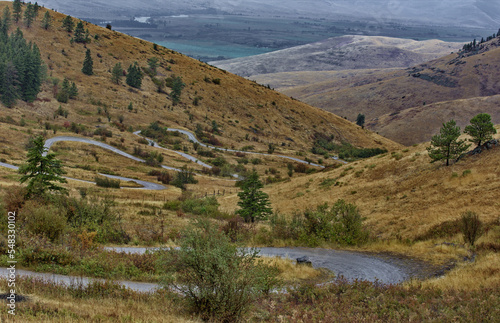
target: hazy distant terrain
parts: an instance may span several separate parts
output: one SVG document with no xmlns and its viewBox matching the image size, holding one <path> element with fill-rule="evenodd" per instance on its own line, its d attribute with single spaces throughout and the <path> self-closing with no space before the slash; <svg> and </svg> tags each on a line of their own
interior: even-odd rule
<svg viewBox="0 0 500 323">
<path fill-rule="evenodd" d="M 144 1 L 128 0 L 91 0 L 87 1 L 65 0 L 43 0 L 38 2 L 50 8 L 54 8 L 76 16 L 93 17 L 102 17 L 140 15 L 152 15 L 156 16 L 168 14 L 185 13 L 210 10 L 219 13 L 270 16 L 294 16 L 325 17 L 340 16 L 364 18 L 370 18 L 378 21 L 390 19 L 448 25 L 465 25 L 479 27 L 495 27 L 500 25 L 500 5 L 497 1 L 481 0 L 417 0 L 311 0 L 307 1 L 295 0 L 254 0 L 250 1 L 236 0 L 188 0 L 184 1 L 148 0 Z"/>
<path fill-rule="evenodd" d="M 85 1 L 41 0 L 43 5 L 102 26 L 111 23 L 113 29 L 133 36 L 151 41 L 203 61 L 211 61 L 244 57 L 311 43 L 338 36 L 349 35 L 384 36 L 419 40 L 436 39 L 457 42 L 465 42 L 497 31 L 500 25 L 500 5 L 491 1 L 457 0 L 432 1 L 386 0 L 321 0 L 301 1 L 255 0 L 251 1 L 231 0 L 197 0 L 179 1 L 153 0 L 140 1 L 94 0 Z"/>
<path fill-rule="evenodd" d="M 443 42 L 436 40 L 418 41 L 397 38 L 364 36 L 349 36 L 331 38 L 323 41 L 249 57 L 221 61 L 209 62 L 211 64 L 228 71 L 246 77 L 259 74 L 265 74 L 296 71 L 320 71 L 381 68 L 410 67 L 446 55 L 461 48 L 464 44 L 460 43 Z"/>
</svg>

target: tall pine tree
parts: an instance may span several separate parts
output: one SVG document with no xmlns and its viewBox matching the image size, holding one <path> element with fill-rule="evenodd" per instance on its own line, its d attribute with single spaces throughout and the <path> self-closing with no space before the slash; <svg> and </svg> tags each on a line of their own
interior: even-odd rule
<svg viewBox="0 0 500 323">
<path fill-rule="evenodd" d="M 29 3 L 24 13 L 24 21 L 27 27 L 30 28 L 34 20 L 35 16 L 35 11 L 34 6 L 30 3 Z"/>
<path fill-rule="evenodd" d="M 87 75 L 93 75 L 93 62 L 90 49 L 87 49 L 84 61 L 83 63 L 82 72 Z"/>
<path fill-rule="evenodd" d="M 268 195 L 260 190 L 263 186 L 256 171 L 254 170 L 249 175 L 241 184 L 242 192 L 238 193 L 240 200 L 237 205 L 241 208 L 235 212 L 240 215 L 247 222 L 254 222 L 257 220 L 266 219 L 268 215 L 272 214 L 272 209 L 271 209 Z"/>
<path fill-rule="evenodd" d="M 440 130 L 440 134 L 433 136 L 431 140 L 431 145 L 433 146 L 427 148 L 430 156 L 433 162 L 441 160 L 446 160 L 446 166 L 449 166 L 449 159 L 456 159 L 468 149 L 470 145 L 466 144 L 464 140 L 457 140 L 461 134 L 460 127 L 456 126 L 456 123 L 453 119 L 448 122 L 443 124 L 442 128 Z"/>
<path fill-rule="evenodd" d="M 74 28 L 74 22 L 71 16 L 68 15 L 63 19 L 62 26 L 68 33 L 72 32 Z"/>
<path fill-rule="evenodd" d="M 13 5 L 13 16 L 16 23 L 20 20 L 22 12 L 22 4 L 20 0 L 14 0 Z"/>
<path fill-rule="evenodd" d="M 143 75 L 136 61 L 135 63 L 130 65 L 127 71 L 126 82 L 128 85 L 136 88 L 140 88 L 142 84 L 142 81 Z"/>
<path fill-rule="evenodd" d="M 86 42 L 85 41 L 85 30 L 82 21 L 79 21 L 74 31 L 74 41 L 78 43 Z"/>
<path fill-rule="evenodd" d="M 3 77 L 0 77 L 0 98 L 3 104 L 10 108 L 14 105 L 16 101 L 19 97 L 19 93 L 20 83 L 18 77 L 17 71 L 15 67 L 11 61 L 9 61 L 4 65 L 0 63 L 0 75 Z"/>
<path fill-rule="evenodd" d="M 46 11 L 42 20 L 41 25 L 45 30 L 48 30 L 50 27 L 52 23 L 52 17 L 49 12 L 50 11 Z"/>
</svg>

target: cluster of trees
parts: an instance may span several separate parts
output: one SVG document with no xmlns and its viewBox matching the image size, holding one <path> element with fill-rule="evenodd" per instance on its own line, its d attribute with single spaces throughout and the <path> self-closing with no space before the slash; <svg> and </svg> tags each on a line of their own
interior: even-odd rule
<svg viewBox="0 0 500 323">
<path fill-rule="evenodd" d="M 479 45 L 491 40 L 497 37 L 500 37 L 500 28 L 498 32 L 498 33 L 487 37 L 486 40 L 483 36 L 479 42 L 475 39 L 471 42 L 464 45 L 462 50 L 466 52 L 474 51 L 474 50 L 478 49 Z"/>
<path fill-rule="evenodd" d="M 71 42 L 84 43 L 89 43 L 90 41 L 90 35 L 89 30 L 84 28 L 83 22 L 80 20 L 76 25 L 76 29 L 75 27 L 75 23 L 72 17 L 68 15 L 63 19 L 62 23 L 62 27 L 69 33 L 73 32 L 74 30 L 74 36 L 71 40 Z"/>
<path fill-rule="evenodd" d="M 40 90 L 43 78 L 43 74 L 42 61 L 39 50 L 36 44 L 27 43 L 23 36 L 22 32 L 18 29 L 12 34 L 9 37 L 6 32 L 8 28 L 0 34 L 0 99 L 3 104 L 11 108 L 18 99 L 30 102 L 34 101 Z M 2 19 L 2 26 L 9 24 L 8 19 Z"/>
<path fill-rule="evenodd" d="M 430 156 L 433 162 L 442 160 L 446 160 L 446 166 L 448 166 L 451 159 L 457 159 L 470 148 L 470 144 L 466 144 L 466 140 L 460 140 L 461 130 L 454 120 L 450 120 L 449 122 L 444 123 L 440 130 L 440 134 L 433 136 L 431 140 L 431 146 L 427 148 Z M 472 118 L 469 125 L 465 127 L 464 132 L 471 137 L 469 141 L 476 144 L 478 146 L 492 139 L 492 135 L 497 133 L 491 120 L 491 116 L 485 113 L 481 113 Z"/>
<path fill-rule="evenodd" d="M 67 78 L 66 77 L 63 81 L 61 89 L 58 93 L 57 95 L 57 99 L 58 101 L 63 103 L 67 103 L 69 99 L 74 99 L 76 98 L 78 94 L 78 90 L 76 85 L 75 82 L 71 82 L 71 85 Z"/>
</svg>

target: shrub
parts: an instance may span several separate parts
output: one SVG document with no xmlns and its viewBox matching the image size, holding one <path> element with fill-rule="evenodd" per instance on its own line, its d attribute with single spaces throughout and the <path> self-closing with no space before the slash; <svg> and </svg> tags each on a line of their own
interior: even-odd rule
<svg viewBox="0 0 500 323">
<path fill-rule="evenodd" d="M 461 218 L 462 224 L 462 232 L 465 242 L 473 246 L 478 238 L 482 235 L 482 222 L 479 217 L 475 212 L 467 211 L 462 214 Z"/>
<path fill-rule="evenodd" d="M 185 165 L 181 170 L 181 171 L 176 173 L 173 182 L 172 180 L 172 185 L 173 185 L 184 190 L 186 189 L 186 184 L 195 184 L 199 182 L 194 178 L 194 174 L 192 170 L 187 168 Z"/>
<path fill-rule="evenodd" d="M 39 202 L 32 201 L 28 201 L 24 206 L 20 213 L 21 222 L 23 222 L 27 231 L 35 235 L 43 235 L 52 241 L 57 240 L 66 227 L 66 218 L 63 213 L 63 211 L 52 205 L 44 205 Z"/>
<path fill-rule="evenodd" d="M 120 188 L 120 180 L 116 180 L 105 177 L 96 176 L 95 179 L 96 185 L 101 187 L 112 188 Z"/>
<path fill-rule="evenodd" d="M 179 250 L 172 250 L 166 253 L 161 262 L 166 274 L 163 281 L 166 286 L 180 291 L 194 312 L 200 315 L 202 319 L 229 322 L 239 321 L 248 310 L 255 299 L 266 290 L 273 287 L 266 285 L 276 273 L 269 270 L 264 270 L 265 265 L 257 262 L 258 250 L 241 249 L 231 243 L 228 237 L 207 221 L 198 221 L 183 231 Z"/>
<path fill-rule="evenodd" d="M 343 200 L 339 200 L 329 209 L 326 203 L 317 207 L 316 210 L 306 210 L 303 215 L 295 214 L 292 220 L 288 221 L 285 217 L 277 215 L 271 216 L 271 226 L 273 230 L 273 235 L 280 238 L 297 240 L 301 244 L 307 245 L 313 247 L 318 245 L 322 242 L 334 242 L 343 245 L 356 245 L 364 243 L 368 238 L 368 234 L 363 228 L 363 220 L 357 208 L 354 204 L 347 203 Z"/>
</svg>

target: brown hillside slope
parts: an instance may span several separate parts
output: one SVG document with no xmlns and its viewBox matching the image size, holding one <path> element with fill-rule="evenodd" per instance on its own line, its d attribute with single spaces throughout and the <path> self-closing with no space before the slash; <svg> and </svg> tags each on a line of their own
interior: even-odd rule
<svg viewBox="0 0 500 323">
<path fill-rule="evenodd" d="M 427 132 L 422 129 L 427 127 L 423 119 L 418 122 L 414 120 L 416 127 L 410 130 L 415 135 L 410 137 L 404 135 L 408 128 L 391 128 L 386 122 L 392 114 L 395 115 L 407 109 L 417 108 L 431 116 L 436 105 L 430 105 L 433 103 L 490 96 L 500 94 L 500 76 L 498 72 L 500 65 L 500 38 L 496 38 L 484 44 L 476 55 L 453 54 L 409 69 L 388 72 L 380 71 L 370 71 L 366 74 L 353 73 L 352 77 L 345 77 L 346 71 L 339 78 L 333 75 L 334 79 L 308 85 L 286 88 L 282 92 L 313 105 L 346 117 L 350 120 L 354 120 L 359 112 L 365 114 L 368 128 L 399 142 L 407 145 L 427 140 L 435 133 L 438 128 L 434 127 Z M 458 104 L 454 109 L 455 118 L 459 124 L 466 123 L 476 112 L 463 109 L 464 105 Z M 500 122 L 497 104 L 486 104 L 482 111 L 491 114 L 495 123 Z"/>
<path fill-rule="evenodd" d="M 123 114 L 125 127 L 132 126 L 134 130 L 158 120 L 167 126 L 184 128 L 194 131 L 198 123 L 205 129 L 211 129 L 214 120 L 223 132 L 217 138 L 226 147 L 239 148 L 253 144 L 257 150 L 267 150 L 268 144 L 273 143 L 278 147 L 276 152 L 294 154 L 297 150 L 307 151 L 311 145 L 311 135 L 316 131 L 332 134 L 340 141 L 347 141 L 356 146 L 398 148 L 397 144 L 375 134 L 363 130 L 349 122 L 332 114 L 296 101 L 262 86 L 167 49 L 159 46 L 156 51 L 151 43 L 87 23 L 84 27 L 88 28 L 92 41 L 88 44 L 69 43 L 74 34 L 65 32 L 61 26 L 65 14 L 50 12 L 55 19 L 49 31 L 39 26 L 46 9 L 42 9 L 37 20 L 31 28 L 26 28 L 21 22 L 12 26 L 11 30 L 20 26 L 26 39 L 31 40 L 39 46 L 44 61 L 48 68 L 49 79 L 43 86 L 43 91 L 31 105 L 20 101 L 14 109 L 1 108 L 2 116 L 11 115 L 18 122 L 21 116 L 37 121 L 50 120 L 61 126 L 67 121 L 81 123 L 92 127 L 97 126 L 108 127 Z M 141 67 L 147 67 L 147 60 L 153 57 L 159 58 L 160 65 L 156 78 L 162 80 L 171 76 L 181 76 L 186 86 L 182 92 L 180 104 L 174 106 L 168 94 L 171 90 L 165 86 L 165 93 L 158 93 L 151 77 L 145 76 L 141 90 L 134 89 L 126 85 L 124 77 L 119 85 L 112 83 L 110 71 L 116 63 L 121 63 L 124 70 L 136 60 Z M 78 98 L 61 105 L 70 112 L 67 119 L 51 120 L 54 112 L 61 104 L 54 99 L 53 80 L 59 79 L 59 87 L 64 77 L 77 84 L 79 92 Z M 81 71 L 86 49 L 91 49 L 94 65 L 94 76 L 86 76 Z M 107 123 L 107 118 L 97 112 L 106 108 L 111 117 L 111 123 Z M 128 103 L 132 103 L 135 113 L 127 111 Z M 6 5 L 12 3 L 0 2 L 0 11 Z"/>
<path fill-rule="evenodd" d="M 469 210 L 477 212 L 483 221 L 489 222 L 496 221 L 500 215 L 500 163 L 500 146 L 479 155 L 468 157 L 448 167 L 439 162 L 431 163 L 426 150 L 427 144 L 421 144 L 392 154 L 387 154 L 352 163 L 333 170 L 329 170 L 299 178 L 292 178 L 289 182 L 273 184 L 264 189 L 270 196 L 273 209 L 290 216 L 296 211 L 302 211 L 327 202 L 330 206 L 338 199 L 343 199 L 358 206 L 371 232 L 381 238 L 393 238 L 414 239 L 424 235 L 432 228 L 446 221 L 458 220 L 462 212 Z M 232 196 L 219 200 L 228 211 L 236 206 L 237 197 Z"/>
</svg>

